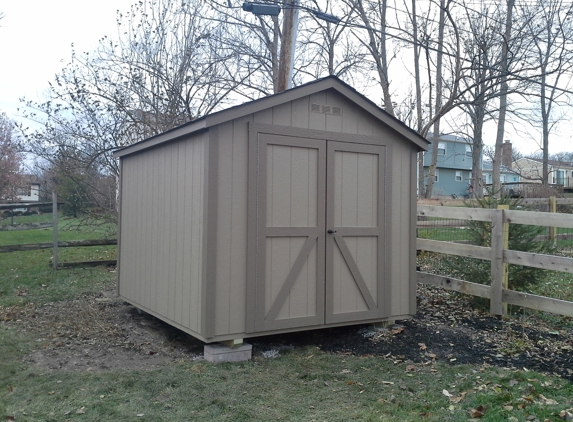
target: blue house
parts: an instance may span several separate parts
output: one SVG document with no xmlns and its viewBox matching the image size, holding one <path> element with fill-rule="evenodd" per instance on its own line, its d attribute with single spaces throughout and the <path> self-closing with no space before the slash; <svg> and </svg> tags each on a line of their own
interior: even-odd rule
<svg viewBox="0 0 573 422">
<path fill-rule="evenodd" d="M 438 141 L 438 158 L 432 197 L 448 197 L 461 198 L 468 197 L 472 189 L 470 189 L 472 174 L 472 145 L 471 140 L 453 135 L 441 135 Z M 480 165 L 482 169 L 483 186 L 491 185 L 492 181 L 492 164 L 480 157 Z M 502 166 L 500 179 L 501 177 L 501 185 L 519 181 L 518 175 L 506 166 Z M 424 166 L 424 186 L 427 186 L 427 179 L 432 156 L 432 146 L 430 145 L 428 151 L 424 152 L 423 164 Z M 432 134 L 428 134 L 428 139 L 432 142 Z"/>
</svg>

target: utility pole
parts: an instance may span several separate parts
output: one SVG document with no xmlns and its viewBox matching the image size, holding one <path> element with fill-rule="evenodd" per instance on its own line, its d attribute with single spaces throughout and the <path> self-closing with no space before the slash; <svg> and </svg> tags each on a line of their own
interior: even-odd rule
<svg viewBox="0 0 573 422">
<path fill-rule="evenodd" d="M 292 73 L 294 65 L 294 56 L 296 39 L 298 22 L 297 23 L 298 11 L 298 0 L 286 0 L 283 6 L 284 13 L 279 62 L 278 92 L 282 92 L 288 89 L 292 86 Z"/>
<path fill-rule="evenodd" d="M 284 10 L 283 27 L 281 39 L 281 44 L 279 56 L 279 65 L 277 91 L 276 93 L 284 91 L 292 87 L 292 80 L 293 74 L 295 49 L 298 25 L 298 17 L 300 0 L 284 0 L 283 6 Z M 241 8 L 245 11 L 250 12 L 258 16 L 278 16 L 282 8 L 277 4 L 258 2 L 245 2 Z M 341 19 L 335 16 L 315 10 L 307 10 L 317 18 L 335 24 L 341 23 Z"/>
</svg>

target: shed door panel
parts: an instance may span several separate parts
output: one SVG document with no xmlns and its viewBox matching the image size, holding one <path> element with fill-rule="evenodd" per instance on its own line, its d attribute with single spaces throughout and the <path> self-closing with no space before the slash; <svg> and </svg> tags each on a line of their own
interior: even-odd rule
<svg viewBox="0 0 573 422">
<path fill-rule="evenodd" d="M 326 141 L 263 134 L 259 134 L 257 160 L 258 174 L 257 189 L 258 195 L 257 214 L 257 263 L 256 278 L 255 331 L 315 325 L 324 323 L 324 266 L 325 188 Z"/>
<path fill-rule="evenodd" d="M 385 147 L 377 146 L 336 142 L 328 142 L 327 178 L 328 182 L 327 201 L 327 230 L 332 231 L 326 238 L 326 323 L 350 321 L 382 317 L 387 309 L 385 305 L 384 278 L 384 215 L 384 187 Z"/>
</svg>

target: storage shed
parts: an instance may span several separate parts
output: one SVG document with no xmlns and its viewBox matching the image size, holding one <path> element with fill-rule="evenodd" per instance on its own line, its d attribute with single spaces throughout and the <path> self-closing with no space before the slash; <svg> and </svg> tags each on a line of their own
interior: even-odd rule
<svg viewBox="0 0 573 422">
<path fill-rule="evenodd" d="M 427 141 L 336 77 L 328 77 L 281 93 L 217 112 L 115 152 L 120 161 L 120 203 L 118 293 L 124 300 L 205 342 L 232 340 L 276 333 L 407 318 L 415 312 L 416 172 L 417 152 L 427 149 Z"/>
</svg>

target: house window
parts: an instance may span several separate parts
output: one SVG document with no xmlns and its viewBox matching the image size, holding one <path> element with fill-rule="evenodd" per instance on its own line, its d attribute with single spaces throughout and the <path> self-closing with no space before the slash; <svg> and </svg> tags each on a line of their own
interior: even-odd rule
<svg viewBox="0 0 573 422">
<path fill-rule="evenodd" d="M 20 187 L 16 189 L 16 195 L 19 196 L 31 196 L 31 186 L 26 186 L 28 187 Z"/>
<path fill-rule="evenodd" d="M 470 145 L 466 145 L 465 148 L 465 150 L 466 156 L 471 157 L 472 155 L 472 150 Z"/>
<path fill-rule="evenodd" d="M 455 171 L 455 181 L 460 182 L 462 181 L 462 171 Z"/>
<path fill-rule="evenodd" d="M 500 175 L 500 183 L 505 183 L 506 181 L 506 175 Z"/>
<path fill-rule="evenodd" d="M 446 144 L 443 142 L 439 142 L 438 145 L 438 155 L 445 155 L 446 153 Z"/>
<path fill-rule="evenodd" d="M 435 170 L 434 182 L 438 182 L 439 176 L 439 171 L 440 170 L 436 169 Z M 425 176 L 429 177 L 429 173 L 428 175 Z"/>
</svg>

